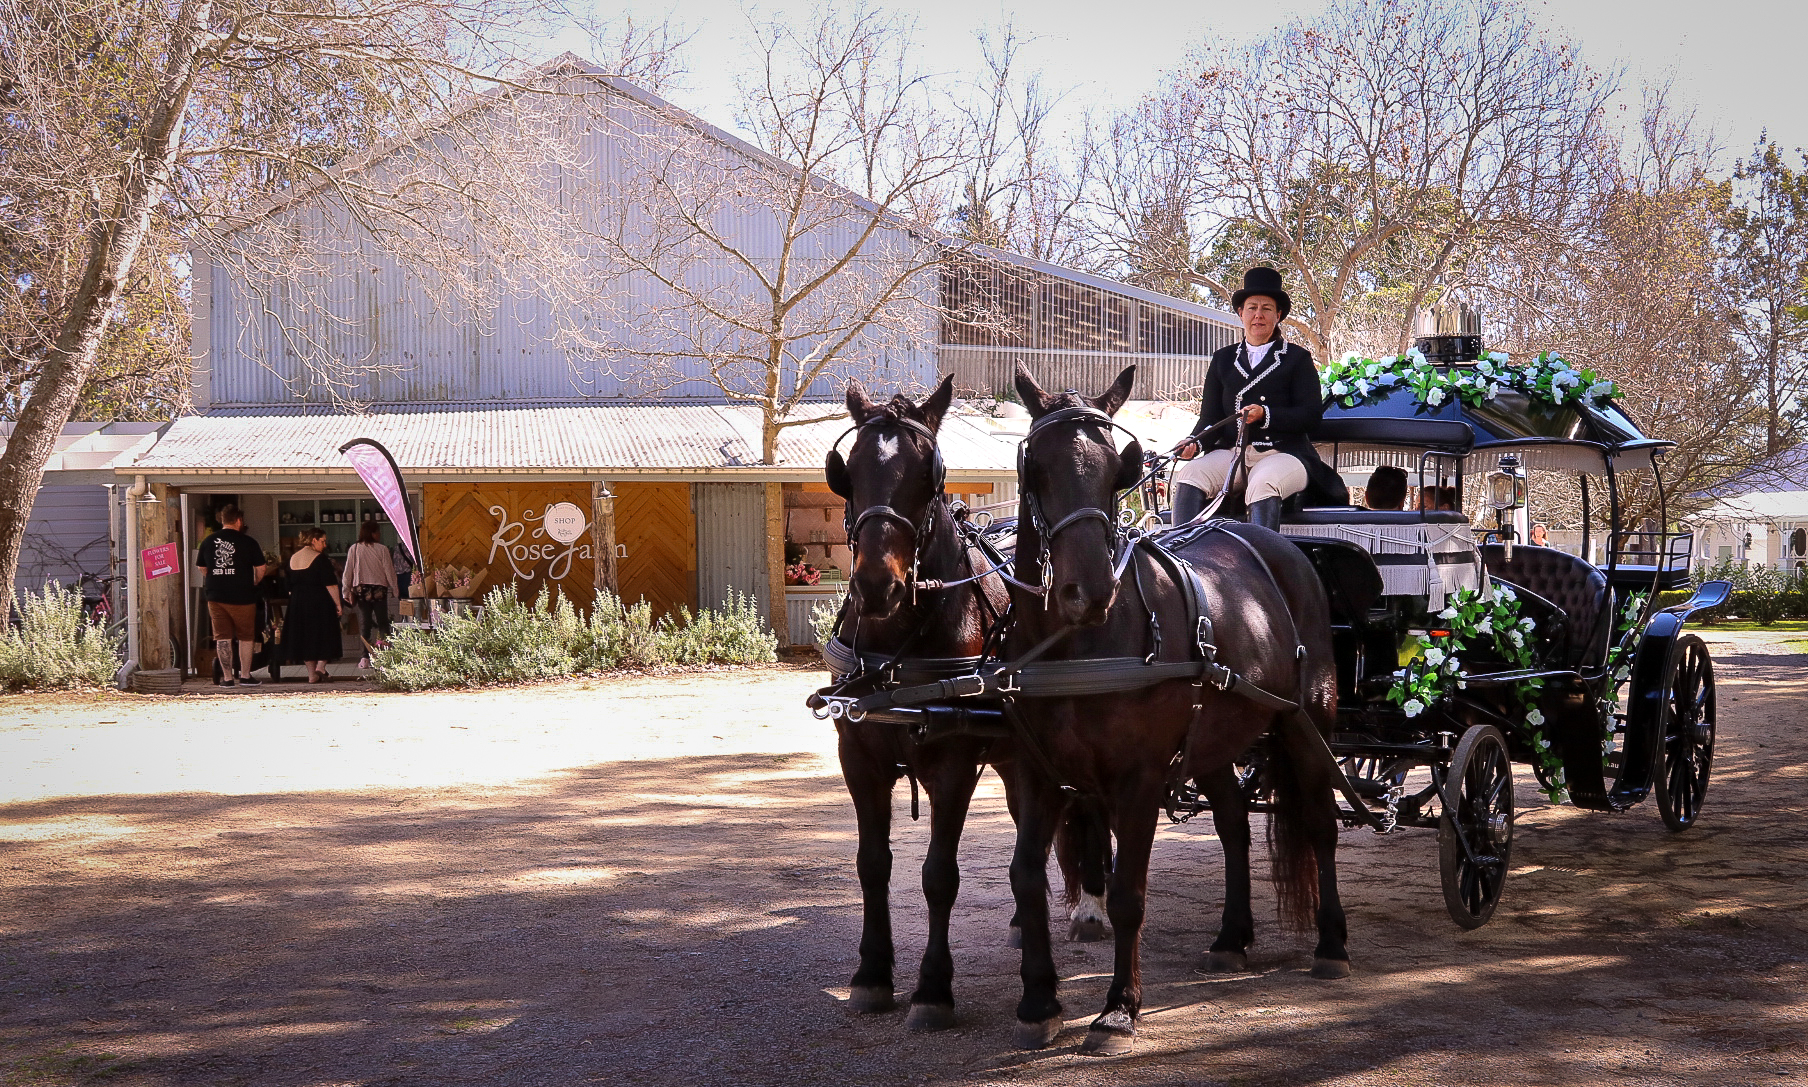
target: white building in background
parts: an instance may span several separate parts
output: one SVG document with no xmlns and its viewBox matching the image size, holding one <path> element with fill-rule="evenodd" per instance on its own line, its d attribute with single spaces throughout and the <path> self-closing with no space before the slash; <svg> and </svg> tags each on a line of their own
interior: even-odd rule
<svg viewBox="0 0 1808 1087">
<path fill-rule="evenodd" d="M 1795 572 L 1808 572 L 1808 445 L 1785 454 L 1779 464 L 1752 474 L 1762 482 L 1726 488 L 1730 493 L 1688 520 L 1696 533 L 1696 559 L 1699 564 L 1729 561 Z"/>
</svg>

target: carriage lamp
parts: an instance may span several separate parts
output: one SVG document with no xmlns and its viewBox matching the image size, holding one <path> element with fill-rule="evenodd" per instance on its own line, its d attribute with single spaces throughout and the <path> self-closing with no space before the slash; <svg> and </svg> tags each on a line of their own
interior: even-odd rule
<svg viewBox="0 0 1808 1087">
<path fill-rule="evenodd" d="M 1524 506 L 1526 499 L 1525 481 L 1517 457 L 1512 454 L 1505 454 L 1500 458 L 1499 467 L 1496 471 L 1489 473 L 1488 481 L 1490 500 L 1488 504 L 1498 512 L 1503 513 Z"/>
<path fill-rule="evenodd" d="M 1496 512 L 1497 533 L 1503 545 L 1503 557 L 1510 562 L 1516 533 L 1514 512 L 1524 507 L 1526 502 L 1525 480 L 1517 457 L 1510 453 L 1501 455 L 1498 469 L 1487 476 L 1489 504 Z"/>
</svg>

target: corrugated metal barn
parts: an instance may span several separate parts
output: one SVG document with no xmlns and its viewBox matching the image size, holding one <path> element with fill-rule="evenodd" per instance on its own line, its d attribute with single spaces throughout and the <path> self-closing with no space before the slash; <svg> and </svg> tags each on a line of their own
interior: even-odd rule
<svg viewBox="0 0 1808 1087">
<path fill-rule="evenodd" d="M 184 546 L 186 573 L 215 509 L 231 500 L 246 510 L 248 530 L 269 550 L 286 556 L 303 527 L 321 526 L 338 557 L 367 520 L 383 518 L 336 449 L 352 437 L 376 438 L 394 453 L 414 492 L 428 564 L 464 564 L 527 592 L 552 587 L 583 601 L 601 585 L 664 608 L 714 606 L 735 593 L 757 601 L 782 637 L 807 639 L 811 611 L 836 597 L 849 560 L 840 535 L 840 504 L 821 481 L 822 458 L 845 422 L 838 405 L 848 376 L 858 375 L 874 394 L 925 389 L 946 372 L 969 397 L 1008 393 L 1010 368 L 1024 361 L 1050 386 L 1102 387 L 1127 363 L 1143 367 L 1138 396 L 1165 395 L 1200 383 L 1210 352 L 1234 335 L 1230 314 L 1055 266 L 882 223 L 851 273 L 895 274 L 932 249 L 930 262 L 905 277 L 910 316 L 853 345 L 846 364 L 817 379 L 796 414 L 825 421 L 781 430 L 775 463 L 761 464 L 761 416 L 707 380 L 711 360 L 671 350 L 713 335 L 688 318 L 650 325 L 635 318 L 671 305 L 670 293 L 637 271 L 578 270 L 597 284 L 589 300 L 531 283 L 497 284 L 508 269 L 473 256 L 474 304 L 459 306 L 427 286 L 428 274 L 341 229 L 328 200 L 304 197 L 267 212 L 219 250 L 194 254 L 195 416 L 177 420 L 154 448 L 121 471 L 121 481 L 143 478 L 171 519 L 163 529 Z M 682 145 L 699 175 L 722 183 L 709 221 L 756 262 L 774 253 L 772 216 L 735 194 L 783 164 L 641 90 L 568 56 L 545 67 L 548 78 L 584 81 L 592 93 L 571 96 L 575 151 L 545 168 L 564 205 L 601 219 L 652 155 Z M 1020 421 L 983 404 L 952 411 L 940 436 L 952 491 L 977 504 L 1012 499 Z M 696 253 L 681 273 L 725 307 L 751 292 L 749 277 Z M 586 536 L 562 557 L 537 544 L 547 508 L 570 502 L 591 513 Z M 229 248 L 290 245 L 307 271 L 280 284 L 248 274 Z M 829 574 L 824 587 L 785 586 L 786 545 Z M 182 640 L 204 643 L 194 586 L 188 587 Z M 832 255 L 849 227 L 827 220 L 809 243 Z M 826 185 L 824 198 L 859 207 L 859 198 Z"/>
</svg>

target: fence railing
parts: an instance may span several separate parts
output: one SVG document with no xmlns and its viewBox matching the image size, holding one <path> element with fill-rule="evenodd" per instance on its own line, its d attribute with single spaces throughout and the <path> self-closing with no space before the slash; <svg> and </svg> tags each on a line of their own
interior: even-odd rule
<svg viewBox="0 0 1808 1087">
<path fill-rule="evenodd" d="M 1091 395 L 1103 391 L 1126 366 L 1136 365 L 1137 375 L 1132 397 L 1139 400 L 1190 400 L 1198 397 L 1211 361 L 1209 356 L 1175 355 L 1094 351 L 1074 351 L 945 345 L 939 348 L 941 373 L 954 375 L 957 392 L 964 396 L 1016 399 L 1013 383 L 1016 364 L 1023 363 L 1043 388 L 1056 390 L 1070 388 Z"/>
</svg>

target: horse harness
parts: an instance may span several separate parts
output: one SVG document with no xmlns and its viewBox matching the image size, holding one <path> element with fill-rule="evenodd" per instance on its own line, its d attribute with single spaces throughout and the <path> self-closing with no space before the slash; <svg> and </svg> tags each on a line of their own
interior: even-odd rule
<svg viewBox="0 0 1808 1087">
<path fill-rule="evenodd" d="M 1111 560 L 1115 580 L 1130 570 L 1149 615 L 1150 649 L 1144 656 L 1045 661 L 1039 659 L 1074 629 L 1062 626 L 1015 661 L 1005 662 L 988 655 L 979 658 L 909 659 L 900 654 L 887 661 L 871 661 L 835 636 L 823 648 L 838 684 L 814 693 L 808 701 L 818 716 L 858 723 L 877 713 L 881 720 L 913 722 L 913 740 L 923 743 L 958 733 L 998 736 L 1006 733 L 973 727 L 975 719 L 998 716 L 1047 778 L 1068 794 L 1079 794 L 1061 775 L 1015 704 L 1019 698 L 1068 698 L 1140 690 L 1175 679 L 1190 680 L 1193 716 L 1187 730 L 1187 746 L 1203 711 L 1206 684 L 1281 715 L 1314 739 L 1326 760 L 1337 761 L 1321 733 L 1302 710 L 1304 673 L 1301 669 L 1302 700 L 1290 700 L 1266 690 L 1217 660 L 1207 587 L 1197 569 L 1172 549 L 1220 532 L 1249 552 L 1279 596 L 1279 582 L 1260 552 L 1234 527 L 1245 522 L 1214 519 L 1152 534 L 1121 527 L 1116 517 L 1097 507 L 1082 507 L 1050 525 L 1034 487 L 1022 489 L 1023 503 L 1040 539 L 1043 585 L 1024 588 L 1046 592 L 1049 540 L 1073 524 L 1095 519 L 1105 523 L 1113 540 Z M 1164 571 L 1181 591 L 1189 637 L 1189 660 L 1159 662 L 1163 635 L 1146 586 L 1140 555 Z M 1076 407 L 1058 409 L 1035 421 L 1019 448 L 1020 480 L 1030 444 L 1048 425 L 1071 420 L 1123 429 L 1098 408 Z M 1377 829 L 1381 827 L 1341 772 L 1334 775 L 1351 806 Z M 848 682 L 877 673 L 882 684 L 863 696 L 842 694 Z M 1296 658 L 1304 661 L 1305 649 L 1295 633 Z M 931 730 L 938 717 L 952 726 L 941 732 Z M 1183 769 L 1187 750 L 1184 746 L 1174 768 Z M 916 813 L 916 783 L 913 776 L 913 819 Z"/>
</svg>

